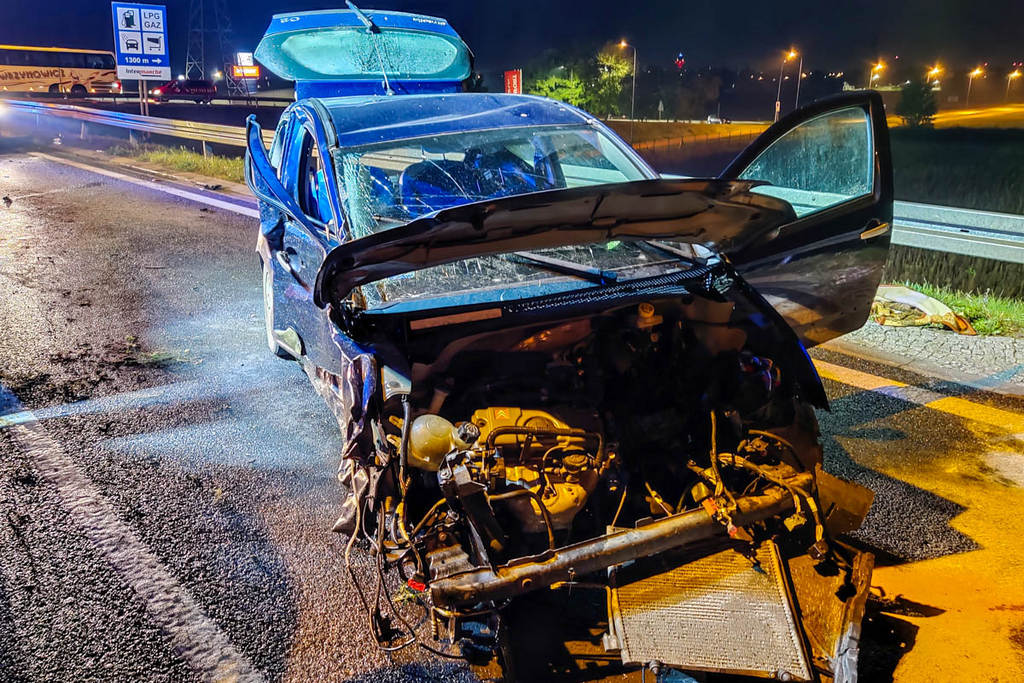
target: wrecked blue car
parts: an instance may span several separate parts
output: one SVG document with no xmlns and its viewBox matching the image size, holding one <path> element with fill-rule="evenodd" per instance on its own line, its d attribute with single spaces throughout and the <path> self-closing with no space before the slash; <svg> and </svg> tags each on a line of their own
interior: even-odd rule
<svg viewBox="0 0 1024 683">
<path fill-rule="evenodd" d="M 600 120 L 567 104 L 532 96 L 462 92 L 473 65 L 470 50 L 443 18 L 352 9 L 276 15 L 256 53 L 262 64 L 296 83 L 297 101 L 285 110 L 268 151 L 254 117 L 248 121 L 247 181 L 261 205 L 258 251 L 262 265 L 267 344 L 276 355 L 296 361 L 331 408 L 342 431 L 340 531 L 347 563 L 358 552 L 374 558 L 376 587 L 352 578 L 364 600 L 375 641 L 390 651 L 413 645 L 496 668 L 505 679 L 555 677 L 555 666 L 522 638 L 581 605 L 600 635 L 589 657 L 610 667 L 729 673 L 796 681 L 853 681 L 873 557 L 843 541 L 871 507 L 871 492 L 825 473 L 814 408 L 828 407 L 822 384 L 804 349 L 862 326 L 881 275 L 892 217 L 892 174 L 884 109 L 877 94 L 855 93 L 815 103 L 776 123 L 715 178 L 663 178 Z"/>
</svg>

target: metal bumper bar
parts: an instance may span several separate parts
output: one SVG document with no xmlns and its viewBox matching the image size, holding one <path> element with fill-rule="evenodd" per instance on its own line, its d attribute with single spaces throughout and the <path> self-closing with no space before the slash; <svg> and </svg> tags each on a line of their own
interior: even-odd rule
<svg viewBox="0 0 1024 683">
<path fill-rule="evenodd" d="M 435 606 L 460 607 L 483 602 L 498 601 L 550 586 L 561 581 L 569 581 L 641 557 L 653 555 L 720 535 L 724 532 L 723 526 L 702 509 L 669 516 L 638 528 L 617 530 L 603 536 L 560 548 L 542 555 L 513 562 L 493 570 L 488 566 L 431 581 L 431 594 Z M 734 525 L 745 526 L 793 510 L 792 496 L 784 490 L 772 488 L 762 495 L 737 499 L 738 509 L 731 514 Z M 805 488 L 811 485 L 811 474 L 802 474 L 791 481 L 796 486 Z"/>
</svg>

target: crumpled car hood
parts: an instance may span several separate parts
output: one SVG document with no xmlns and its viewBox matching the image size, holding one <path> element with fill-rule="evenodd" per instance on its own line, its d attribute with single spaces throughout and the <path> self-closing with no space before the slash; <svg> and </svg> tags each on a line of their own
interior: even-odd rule
<svg viewBox="0 0 1024 683">
<path fill-rule="evenodd" d="M 700 245 L 726 256 L 796 218 L 793 208 L 783 200 L 749 192 L 757 181 L 657 179 L 550 191 L 483 201 L 443 210 L 401 226 L 342 244 L 328 254 L 316 280 L 314 296 L 317 305 L 338 305 L 358 286 L 400 274 L 475 257 L 520 251 L 621 240 L 668 240 Z"/>
</svg>

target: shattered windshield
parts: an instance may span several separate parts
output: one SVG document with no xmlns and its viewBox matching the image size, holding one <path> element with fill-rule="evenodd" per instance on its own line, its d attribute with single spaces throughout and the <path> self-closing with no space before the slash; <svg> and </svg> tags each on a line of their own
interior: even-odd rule
<svg viewBox="0 0 1024 683">
<path fill-rule="evenodd" d="M 605 133 L 587 125 L 567 126 L 533 126 L 449 134 L 336 150 L 336 166 L 351 235 L 354 239 L 399 226 L 436 211 L 471 202 L 543 191 L 646 179 L 647 173 L 626 155 Z M 417 298 L 455 295 L 472 291 L 499 298 L 530 296 L 555 289 L 602 284 L 655 273 L 680 264 L 676 256 L 638 243 L 612 242 L 601 244 L 543 249 L 536 252 L 488 256 L 437 266 L 382 280 L 362 289 L 371 306 Z"/>
<path fill-rule="evenodd" d="M 336 162 L 351 235 L 355 238 L 400 225 L 432 212 L 471 202 L 534 192 L 645 179 L 646 175 L 607 135 L 589 125 L 572 126 L 535 126 L 455 133 L 336 150 Z"/>
</svg>

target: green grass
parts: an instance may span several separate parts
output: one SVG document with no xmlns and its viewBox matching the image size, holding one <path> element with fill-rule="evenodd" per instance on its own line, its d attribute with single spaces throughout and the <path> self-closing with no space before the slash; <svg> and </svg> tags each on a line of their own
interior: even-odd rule
<svg viewBox="0 0 1024 683">
<path fill-rule="evenodd" d="M 895 194 L 897 199 L 909 201 L 1019 214 L 1024 214 L 1024 129 L 978 129 L 956 128 L 933 130 L 916 130 L 897 128 L 891 131 L 895 177 Z"/>
<path fill-rule="evenodd" d="M 156 145 L 122 146 L 108 150 L 115 156 L 126 156 L 174 170 L 184 171 L 240 183 L 244 181 L 244 160 L 240 157 L 230 157 L 211 155 L 206 156 L 183 147 L 173 148 Z"/>
<path fill-rule="evenodd" d="M 968 319 L 980 335 L 1024 336 L 1024 300 L 985 294 L 972 294 L 944 287 L 906 282 L 906 286 L 944 303 L 957 313 Z"/>
</svg>

